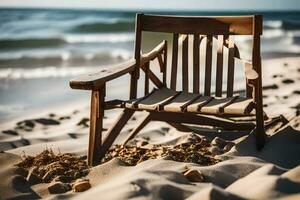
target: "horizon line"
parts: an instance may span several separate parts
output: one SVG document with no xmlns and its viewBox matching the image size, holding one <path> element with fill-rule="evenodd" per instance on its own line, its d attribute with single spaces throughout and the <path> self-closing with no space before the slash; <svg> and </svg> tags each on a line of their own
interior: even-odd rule
<svg viewBox="0 0 300 200">
<path fill-rule="evenodd" d="M 177 9 L 173 8 L 169 9 L 158 9 L 154 8 L 150 9 L 139 9 L 141 10 L 136 9 L 132 9 L 128 8 L 129 9 L 111 8 L 90 8 L 70 7 L 54 7 L 56 6 L 49 7 L 45 7 L 31 6 L 33 7 L 27 6 L 1 6 L 0 4 L 0 9 L 26 9 L 47 10 L 83 10 L 101 11 L 114 12 L 119 12 L 117 11 L 126 12 L 288 12 L 300 12 L 300 9 L 296 10 L 286 9 L 214 9 L 201 9 L 203 10 L 195 9 Z"/>
</svg>

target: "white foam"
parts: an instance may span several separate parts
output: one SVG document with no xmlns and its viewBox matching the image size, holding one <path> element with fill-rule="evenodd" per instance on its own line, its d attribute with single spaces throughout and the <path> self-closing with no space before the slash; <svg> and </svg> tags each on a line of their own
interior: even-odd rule
<svg viewBox="0 0 300 200">
<path fill-rule="evenodd" d="M 114 43 L 123 42 L 127 42 L 134 41 L 134 34 L 132 33 L 125 33 L 117 34 L 119 33 L 113 34 L 114 33 L 109 33 L 107 34 L 98 34 L 80 35 L 66 35 L 64 39 L 69 43 L 84 43 L 101 42 Z"/>
<path fill-rule="evenodd" d="M 264 22 L 264 26 L 274 28 L 280 28 L 282 25 L 282 21 L 276 20 L 269 20 L 271 21 L 266 21 Z"/>
<path fill-rule="evenodd" d="M 44 78 L 57 77 L 61 77 L 74 76 L 95 71 L 98 69 L 94 67 L 58 67 L 51 66 L 47 67 L 30 69 L 14 68 L 0 69 L 0 79 L 29 79 Z"/>
<path fill-rule="evenodd" d="M 264 38 L 269 38 L 280 37 L 285 35 L 285 32 L 283 30 L 279 29 L 273 29 L 269 30 L 264 30 L 263 35 Z"/>
</svg>

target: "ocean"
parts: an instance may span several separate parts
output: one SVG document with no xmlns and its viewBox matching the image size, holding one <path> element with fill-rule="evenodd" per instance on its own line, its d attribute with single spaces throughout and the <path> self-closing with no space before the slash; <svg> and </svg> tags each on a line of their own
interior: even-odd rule
<svg viewBox="0 0 300 200">
<path fill-rule="evenodd" d="M 71 90 L 68 85 L 68 80 L 77 75 L 97 70 L 103 66 L 121 62 L 132 57 L 133 53 L 135 12 L 127 11 L 75 10 L 41 9 L 0 9 L 0 121 L 4 121 L 41 107 L 45 107 L 65 101 L 70 101 L 77 98 L 88 98 L 90 93 Z M 278 57 L 300 56 L 300 12 L 257 12 L 264 15 L 264 28 L 262 40 L 262 58 L 266 59 Z M 234 15 L 253 14 L 254 12 L 160 12 L 149 12 L 150 13 L 184 15 Z M 250 55 L 249 42 L 251 41 L 247 37 L 239 41 L 240 49 L 246 57 Z M 160 40 L 149 37 L 145 43 L 144 49 L 149 49 L 152 43 Z"/>
</svg>

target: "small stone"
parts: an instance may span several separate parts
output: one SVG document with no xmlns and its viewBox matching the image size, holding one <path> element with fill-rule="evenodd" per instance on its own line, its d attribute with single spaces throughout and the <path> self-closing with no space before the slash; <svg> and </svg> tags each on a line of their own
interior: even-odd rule
<svg viewBox="0 0 300 200">
<path fill-rule="evenodd" d="M 190 170 L 184 172 L 184 174 L 183 174 L 189 181 L 194 182 L 203 182 L 204 180 L 204 178 L 202 174 L 198 170 L 194 170 L 190 169 Z"/>
<path fill-rule="evenodd" d="M 37 184 L 42 182 L 42 179 L 41 181 L 40 177 L 37 176 L 35 172 L 36 172 L 36 168 L 34 168 L 30 170 L 26 179 L 26 180 L 32 184 Z"/>
<path fill-rule="evenodd" d="M 223 149 L 225 152 L 230 151 L 235 144 L 236 143 L 230 142 L 228 142 Z"/>
<path fill-rule="evenodd" d="M 48 188 L 48 189 L 51 194 L 55 194 L 64 193 L 70 190 L 71 190 L 71 188 L 69 184 L 60 182 L 55 182 L 51 184 Z"/>
<path fill-rule="evenodd" d="M 221 149 L 220 148 L 216 146 L 213 146 L 209 148 L 210 153 L 211 151 L 212 156 L 219 155 L 222 153 Z"/>
<path fill-rule="evenodd" d="M 212 140 L 211 145 L 216 146 L 217 146 L 222 149 L 223 149 L 226 144 L 226 141 L 224 139 L 217 137 L 216 137 Z"/>
<path fill-rule="evenodd" d="M 76 192 L 82 192 L 88 190 L 91 186 L 89 182 L 90 181 L 84 180 L 86 181 L 76 181 L 73 185 L 73 191 Z"/>
</svg>

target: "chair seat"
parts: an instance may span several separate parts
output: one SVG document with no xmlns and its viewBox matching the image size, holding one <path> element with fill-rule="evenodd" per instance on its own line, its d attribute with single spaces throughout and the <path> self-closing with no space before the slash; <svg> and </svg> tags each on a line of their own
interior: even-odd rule
<svg viewBox="0 0 300 200">
<path fill-rule="evenodd" d="M 253 99 L 236 96 L 232 97 L 220 98 L 216 97 L 202 96 L 198 94 L 182 92 L 177 92 L 173 90 L 166 88 L 162 88 L 160 89 L 156 89 L 147 95 L 143 97 L 136 99 L 130 100 L 125 102 L 124 106 L 127 108 L 132 109 L 152 111 L 177 112 L 186 112 L 203 114 L 207 114 L 222 115 L 222 114 L 237 115 L 250 114 L 254 107 Z"/>
</svg>

